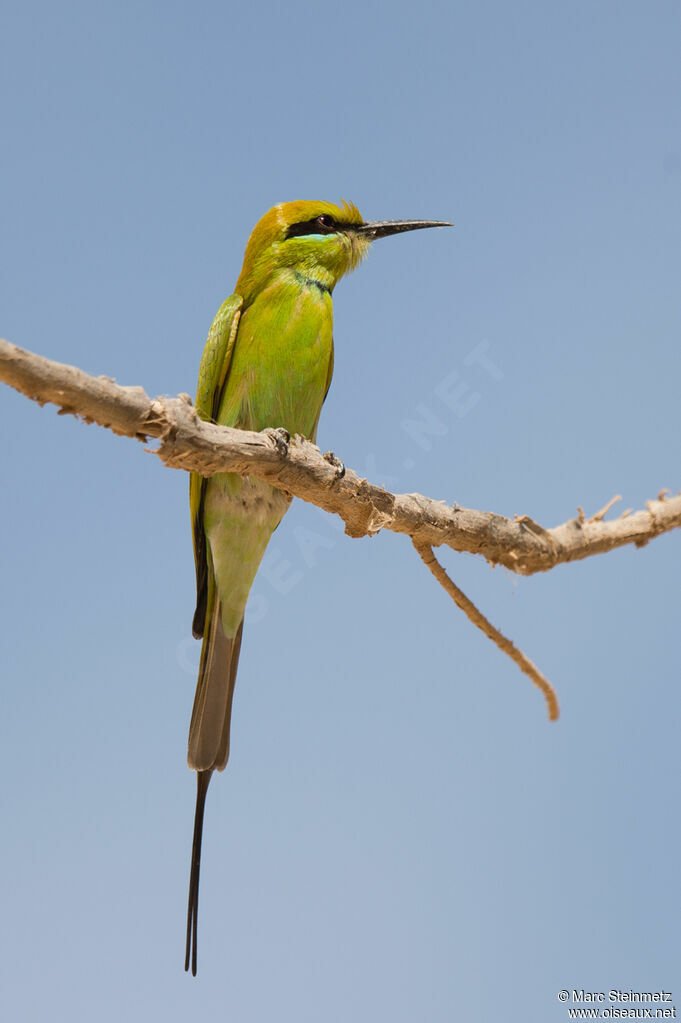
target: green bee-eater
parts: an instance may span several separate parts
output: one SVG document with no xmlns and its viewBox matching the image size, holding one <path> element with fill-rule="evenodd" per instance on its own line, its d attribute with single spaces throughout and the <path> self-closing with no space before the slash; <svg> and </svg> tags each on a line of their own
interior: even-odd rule
<svg viewBox="0 0 681 1023">
<path fill-rule="evenodd" d="M 276 205 L 256 225 L 247 244 L 243 266 L 234 294 L 221 305 L 210 330 L 200 365 L 196 404 L 199 417 L 222 425 L 256 431 L 272 426 L 313 440 L 333 372 L 332 291 L 341 277 L 361 263 L 373 240 L 409 230 L 447 225 L 429 220 L 365 223 L 354 204 L 299 201 Z M 190 498 L 197 583 L 197 605 L 193 623 L 194 637 L 203 638 L 197 687 L 189 732 L 188 765 L 197 772 L 197 794 L 189 892 L 185 968 L 196 974 L 199 877 L 204 804 L 212 771 L 225 769 L 229 754 L 230 717 L 247 597 L 269 540 L 290 504 L 290 497 L 260 480 L 223 472 L 208 479 L 191 473 Z"/>
</svg>

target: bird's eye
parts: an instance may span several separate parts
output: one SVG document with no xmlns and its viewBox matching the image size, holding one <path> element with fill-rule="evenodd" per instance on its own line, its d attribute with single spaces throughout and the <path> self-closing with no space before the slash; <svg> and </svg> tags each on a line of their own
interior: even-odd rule
<svg viewBox="0 0 681 1023">
<path fill-rule="evenodd" d="M 321 214 L 310 220 L 293 224 L 289 226 L 286 235 L 286 239 L 304 236 L 309 236 L 330 234 L 339 230 L 338 225 L 332 216 L 327 214 Z"/>
</svg>

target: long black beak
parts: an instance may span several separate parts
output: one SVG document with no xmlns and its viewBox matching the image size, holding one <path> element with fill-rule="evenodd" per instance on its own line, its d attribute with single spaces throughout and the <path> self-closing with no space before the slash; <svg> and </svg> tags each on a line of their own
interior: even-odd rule
<svg viewBox="0 0 681 1023">
<path fill-rule="evenodd" d="M 449 222 L 418 220 L 402 220 L 398 221 L 370 222 L 351 227 L 354 232 L 372 241 L 381 238 L 400 233 L 419 229 L 449 226 L 454 226 Z"/>
</svg>

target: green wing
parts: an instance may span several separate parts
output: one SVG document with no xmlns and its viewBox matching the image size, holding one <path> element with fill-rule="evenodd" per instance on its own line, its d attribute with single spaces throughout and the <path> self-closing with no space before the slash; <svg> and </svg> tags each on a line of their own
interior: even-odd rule
<svg viewBox="0 0 681 1023">
<path fill-rule="evenodd" d="M 322 400 L 322 406 L 325 401 L 329 391 L 332 379 L 334 367 L 334 352 L 333 339 L 332 341 L 331 350 L 327 374 L 324 396 Z M 309 438 L 314 443 L 316 442 L 316 438 L 319 421 L 322 409 L 321 405 L 314 424 L 313 430 Z"/>
<path fill-rule="evenodd" d="M 200 419 L 215 422 L 233 354 L 243 300 L 241 296 L 235 294 L 226 299 L 218 311 L 210 329 L 200 364 L 195 406 Z M 196 639 L 203 636 L 207 607 L 208 585 L 208 568 L 205 533 L 203 523 L 203 505 L 207 479 L 198 474 L 190 473 L 190 502 L 197 585 L 197 601 L 192 630 Z"/>
</svg>

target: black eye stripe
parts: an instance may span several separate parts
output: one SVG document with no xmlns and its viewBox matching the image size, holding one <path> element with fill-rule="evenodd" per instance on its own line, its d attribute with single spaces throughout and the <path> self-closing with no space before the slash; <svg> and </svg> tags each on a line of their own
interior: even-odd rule
<svg viewBox="0 0 681 1023">
<path fill-rule="evenodd" d="M 336 233 L 341 229 L 341 225 L 337 224 L 330 215 L 323 214 L 315 218 L 307 221 L 297 223 L 290 226 L 286 235 L 286 239 L 307 235 Z"/>
</svg>

